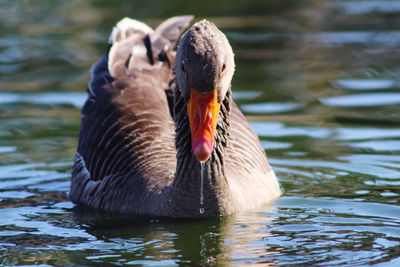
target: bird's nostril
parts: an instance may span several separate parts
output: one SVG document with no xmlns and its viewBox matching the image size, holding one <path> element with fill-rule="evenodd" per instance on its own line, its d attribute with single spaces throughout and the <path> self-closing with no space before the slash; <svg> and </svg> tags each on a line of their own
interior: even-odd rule
<svg viewBox="0 0 400 267">
<path fill-rule="evenodd" d="M 206 126 L 207 128 L 211 133 L 212 129 L 212 115 L 210 112 L 206 117 Z"/>
</svg>

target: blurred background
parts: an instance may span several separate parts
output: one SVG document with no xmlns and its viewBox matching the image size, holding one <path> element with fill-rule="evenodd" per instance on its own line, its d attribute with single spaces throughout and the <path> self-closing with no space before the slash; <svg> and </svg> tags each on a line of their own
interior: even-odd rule
<svg viewBox="0 0 400 267">
<path fill-rule="evenodd" d="M 106 265 L 111 264 L 175 265 L 194 263 L 242 264 L 246 263 L 295 264 L 381 264 L 385 266 L 400 264 L 400 1 L 343 1 L 292 0 L 246 1 L 79 0 L 0 0 L 0 264 Z M 77 213 L 68 199 L 69 182 L 80 126 L 80 110 L 85 100 L 90 67 L 105 53 L 108 36 L 113 26 L 124 16 L 133 17 L 155 27 L 167 17 L 191 13 L 199 20 L 204 18 L 214 21 L 227 36 L 235 53 L 236 71 L 232 84 L 233 96 L 258 134 L 281 184 L 284 194 L 279 200 L 261 210 L 209 221 L 187 224 L 155 223 L 133 228 L 131 219 L 115 229 L 116 222 L 103 226 L 104 217 Z"/>
</svg>

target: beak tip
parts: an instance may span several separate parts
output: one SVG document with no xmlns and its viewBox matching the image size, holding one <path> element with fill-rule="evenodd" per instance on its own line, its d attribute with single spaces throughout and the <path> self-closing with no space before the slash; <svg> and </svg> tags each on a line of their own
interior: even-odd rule
<svg viewBox="0 0 400 267">
<path fill-rule="evenodd" d="M 203 162 L 207 160 L 211 155 L 213 148 L 213 147 L 210 141 L 209 143 L 208 140 L 204 140 L 203 142 L 199 142 L 196 144 L 192 145 L 192 147 L 193 153 L 197 159 L 201 162 Z"/>
</svg>

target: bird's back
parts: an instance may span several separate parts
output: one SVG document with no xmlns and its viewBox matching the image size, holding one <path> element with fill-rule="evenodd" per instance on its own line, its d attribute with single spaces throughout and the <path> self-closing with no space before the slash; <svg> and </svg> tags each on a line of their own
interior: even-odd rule
<svg viewBox="0 0 400 267">
<path fill-rule="evenodd" d="M 89 96 L 82 110 L 82 122 L 78 146 L 72 178 L 70 197 L 75 202 L 103 209 L 133 212 L 131 203 L 143 202 L 142 206 L 150 205 L 145 200 L 155 194 L 160 186 L 167 186 L 170 182 L 169 175 L 176 167 L 176 152 L 174 142 L 174 127 L 168 103 L 168 89 L 173 76 L 174 47 L 183 29 L 187 27 L 192 17 L 186 16 L 169 19 L 158 27 L 155 31 L 138 21 L 125 19 L 116 25 L 110 38 L 112 45 L 108 53 L 92 68 L 92 80 L 89 85 Z"/>
</svg>

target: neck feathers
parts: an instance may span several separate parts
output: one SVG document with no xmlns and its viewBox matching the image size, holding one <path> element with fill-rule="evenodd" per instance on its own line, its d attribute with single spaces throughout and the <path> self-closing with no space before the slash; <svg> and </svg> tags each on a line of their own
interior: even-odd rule
<svg viewBox="0 0 400 267">
<path fill-rule="evenodd" d="M 189 211 L 199 215 L 199 206 L 201 171 L 201 165 L 192 152 L 191 143 L 191 134 L 189 120 L 187 112 L 187 106 L 181 93 L 176 87 L 174 102 L 173 117 L 175 124 L 175 133 L 176 131 L 175 143 L 177 151 L 177 167 L 173 187 L 174 195 L 180 203 L 176 203 L 187 212 Z M 204 197 L 204 215 L 207 216 L 220 214 L 226 207 L 227 200 L 230 200 L 229 187 L 225 176 L 224 165 L 224 154 L 229 141 L 230 112 L 231 92 L 230 89 L 222 102 L 214 138 L 214 149 L 210 157 L 204 164 L 204 183 L 203 187 Z"/>
</svg>

